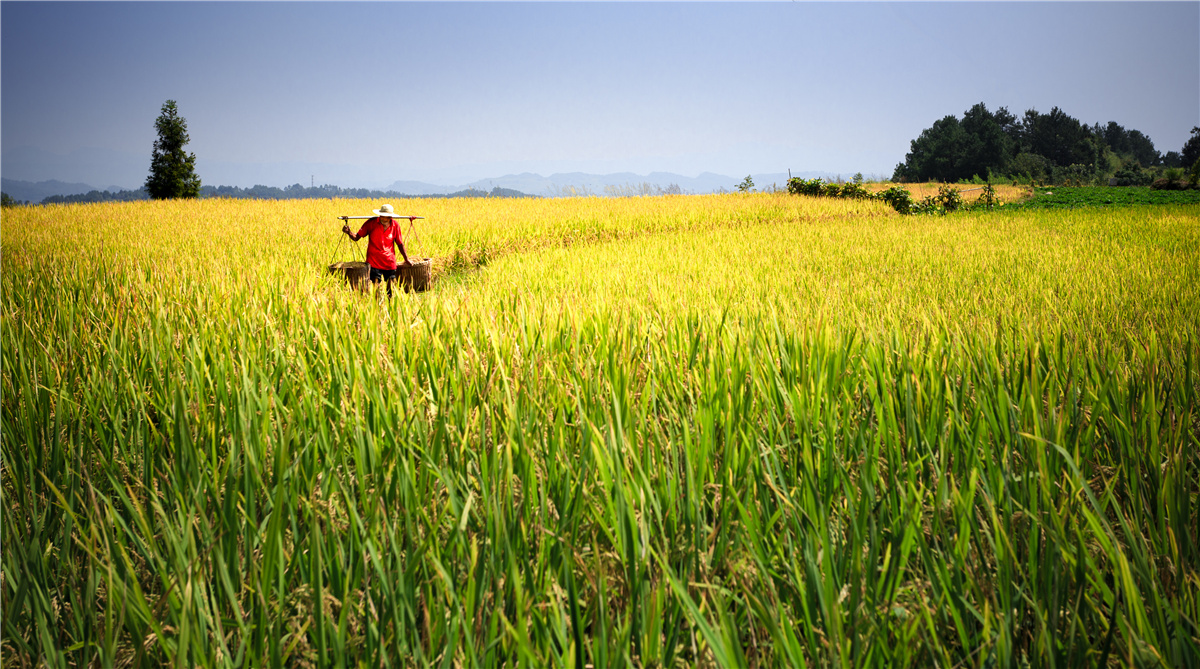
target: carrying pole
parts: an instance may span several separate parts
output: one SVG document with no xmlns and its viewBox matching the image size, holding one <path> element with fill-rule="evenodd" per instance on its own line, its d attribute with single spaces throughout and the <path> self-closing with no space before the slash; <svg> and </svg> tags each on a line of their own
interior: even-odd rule
<svg viewBox="0 0 1200 669">
<path fill-rule="evenodd" d="M 377 218 L 376 216 L 338 216 L 338 220 L 351 220 Z M 418 219 L 423 219 L 426 217 L 420 216 L 400 215 L 390 216 L 395 219 L 409 219 L 410 221 Z"/>
</svg>

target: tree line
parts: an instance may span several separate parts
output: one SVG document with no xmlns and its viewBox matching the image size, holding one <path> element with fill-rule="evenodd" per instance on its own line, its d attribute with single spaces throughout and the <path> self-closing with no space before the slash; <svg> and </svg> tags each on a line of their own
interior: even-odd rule
<svg viewBox="0 0 1200 669">
<path fill-rule="evenodd" d="M 1192 167 L 1200 157 L 1200 127 L 1193 128 L 1191 136 L 1179 151 L 1158 152 L 1149 136 L 1135 129 L 1127 129 L 1114 121 L 1089 126 L 1056 107 L 1046 114 L 1030 108 L 1019 118 L 1002 106 L 993 113 L 981 102 L 967 110 L 961 119 L 951 114 L 935 122 L 911 142 L 911 150 L 895 169 L 892 180 L 900 182 L 940 181 L 945 182 L 998 178 L 1024 179 L 1032 181 L 1093 183 L 1114 178 L 1126 185 L 1144 185 L 1167 170 Z"/>
<path fill-rule="evenodd" d="M 261 185 L 245 188 L 233 186 L 201 186 L 196 195 L 200 198 L 263 199 L 270 200 L 309 199 L 401 199 L 424 198 L 475 198 L 484 197 L 515 198 L 538 197 L 512 189 L 496 187 L 489 191 L 470 188 L 447 194 L 413 195 L 390 191 L 359 188 L 343 188 L 332 185 L 305 187 L 298 183 L 283 188 Z M 93 203 L 115 201 L 131 201 L 151 199 L 150 195 L 144 187 L 135 190 L 107 191 L 94 190 L 87 193 L 67 195 L 55 195 L 44 198 L 39 204 Z M 17 202 L 4 194 L 4 205 L 31 204 L 27 202 Z"/>
</svg>

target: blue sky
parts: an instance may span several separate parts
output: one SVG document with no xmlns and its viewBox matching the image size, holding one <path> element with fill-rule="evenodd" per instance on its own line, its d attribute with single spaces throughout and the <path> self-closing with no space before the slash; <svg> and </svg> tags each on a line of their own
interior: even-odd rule
<svg viewBox="0 0 1200 669">
<path fill-rule="evenodd" d="M 514 173 L 671 171 L 684 175 L 822 171 L 890 175 L 920 131 L 947 114 L 960 115 L 974 104 L 1047 112 L 1055 106 L 1087 123 L 1114 121 L 1149 134 L 1159 151 L 1179 150 L 1200 118 L 1200 2 L 1017 3 L 736 3 L 80 2 L 0 2 L 0 173 L 9 179 L 54 180 L 137 188 L 147 174 L 156 118 L 165 99 L 175 99 L 188 124 L 198 172 L 206 185 L 307 184 L 383 187 L 401 178 L 451 184 Z"/>
</svg>

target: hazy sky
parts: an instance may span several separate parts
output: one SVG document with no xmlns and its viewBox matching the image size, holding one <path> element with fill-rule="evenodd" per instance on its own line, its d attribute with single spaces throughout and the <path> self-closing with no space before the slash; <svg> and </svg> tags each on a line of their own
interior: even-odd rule
<svg viewBox="0 0 1200 669">
<path fill-rule="evenodd" d="M 401 178 L 452 184 L 512 173 L 672 171 L 683 175 L 823 171 L 890 175 L 920 131 L 947 114 L 959 115 L 978 102 L 1012 111 L 1061 109 L 1087 123 L 1115 121 L 1148 134 L 1160 151 L 1179 150 L 1200 118 L 1200 2 L 1016 3 L 639 3 L 181 2 L 18 2 L 0 1 L 2 175 L 13 179 L 82 182 L 97 186 L 138 187 L 147 175 L 156 119 L 164 101 L 173 98 L 186 118 L 200 178 L 209 186 L 310 183 L 381 188 Z"/>
</svg>

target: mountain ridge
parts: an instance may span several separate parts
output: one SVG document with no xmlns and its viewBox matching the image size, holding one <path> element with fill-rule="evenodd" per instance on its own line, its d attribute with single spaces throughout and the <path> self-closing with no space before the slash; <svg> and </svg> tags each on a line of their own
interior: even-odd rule
<svg viewBox="0 0 1200 669">
<path fill-rule="evenodd" d="M 669 172 L 653 172 L 644 175 L 628 172 L 597 174 L 582 172 L 560 172 L 545 176 L 528 172 L 474 180 L 463 184 L 443 184 L 412 180 L 398 180 L 379 190 L 414 196 L 451 194 L 467 190 L 491 191 L 496 187 L 519 191 L 525 194 L 546 197 L 573 195 L 622 195 L 673 192 L 696 194 L 733 191 L 743 179 L 707 172 L 691 177 Z M 89 184 L 52 180 L 33 182 L 3 177 L 0 181 L 0 189 L 15 200 L 40 203 L 45 197 L 75 195 L 98 191 L 118 192 L 124 190 L 136 190 L 141 187 L 125 188 L 118 186 L 97 187 Z M 758 190 L 786 186 L 789 173 L 763 173 L 750 175 Z M 833 177 L 831 173 L 819 171 L 795 172 L 791 176 L 804 178 Z"/>
<path fill-rule="evenodd" d="M 100 188 L 82 183 L 65 182 L 57 180 L 51 180 L 36 182 L 17 180 L 2 177 L 0 181 L 0 190 L 17 200 L 38 203 L 47 197 L 57 195 L 71 195 L 87 193 L 94 190 L 116 192 L 124 189 L 117 186 L 111 186 Z"/>
<path fill-rule="evenodd" d="M 570 194 L 594 195 L 621 194 L 647 185 L 650 192 L 665 190 L 675 185 L 683 193 L 700 194 L 735 190 L 742 179 L 705 171 L 694 178 L 668 172 L 654 172 L 644 175 L 628 172 L 597 174 L 582 172 L 554 173 L 548 176 L 527 172 L 476 180 L 465 184 L 449 185 L 417 181 L 396 181 L 384 189 L 406 194 L 423 195 L 445 194 L 468 189 L 488 191 L 497 186 L 539 196 L 556 196 Z M 773 185 L 782 188 L 786 186 L 789 173 L 762 173 L 750 175 L 759 190 Z M 797 177 L 807 178 L 833 176 L 828 172 L 810 171 L 791 174 Z"/>
</svg>

